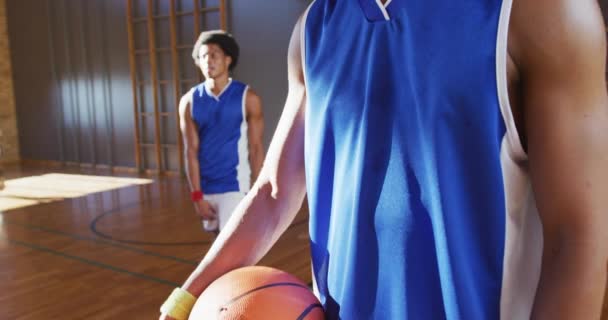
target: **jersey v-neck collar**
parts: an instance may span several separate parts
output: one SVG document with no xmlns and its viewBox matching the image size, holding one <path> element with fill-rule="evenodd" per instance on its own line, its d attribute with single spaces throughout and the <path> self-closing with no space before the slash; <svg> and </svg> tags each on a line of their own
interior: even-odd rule
<svg viewBox="0 0 608 320">
<path fill-rule="evenodd" d="M 207 94 L 211 97 L 217 101 L 219 101 L 222 95 L 225 93 L 232 83 L 232 79 L 230 78 L 228 82 L 221 92 L 217 95 L 216 96 L 208 86 L 206 81 L 204 87 Z"/>
<path fill-rule="evenodd" d="M 391 7 L 395 7 L 394 2 L 397 2 L 399 0 L 388 0 L 383 4 L 381 0 L 359 0 L 359 4 L 367 19 L 372 22 L 389 21 L 393 18 L 391 15 Z"/>
</svg>

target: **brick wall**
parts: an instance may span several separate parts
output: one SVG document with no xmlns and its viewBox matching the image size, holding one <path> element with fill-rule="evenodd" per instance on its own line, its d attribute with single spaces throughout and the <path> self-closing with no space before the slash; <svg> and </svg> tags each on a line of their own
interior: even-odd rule
<svg viewBox="0 0 608 320">
<path fill-rule="evenodd" d="M 13 163 L 19 161 L 19 148 L 16 111 L 15 106 L 10 54 L 9 41 L 7 30 L 6 5 L 6 0 L 0 0 L 0 149 L 0 164 Z"/>
</svg>

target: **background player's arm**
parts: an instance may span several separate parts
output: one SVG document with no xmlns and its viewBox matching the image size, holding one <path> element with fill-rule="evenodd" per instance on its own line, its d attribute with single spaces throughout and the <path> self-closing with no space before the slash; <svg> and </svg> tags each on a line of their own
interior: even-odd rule
<svg viewBox="0 0 608 320">
<path fill-rule="evenodd" d="M 231 218 L 199 265 L 186 281 L 183 288 L 198 297 L 213 280 L 233 269 L 257 263 L 268 251 L 293 220 L 301 207 L 306 192 L 304 166 L 304 122 L 305 92 L 300 50 L 300 21 L 294 29 L 289 48 L 288 61 L 289 92 L 283 113 L 272 141 L 260 175 L 252 189 L 236 209 Z"/>
<path fill-rule="evenodd" d="M 544 232 L 544 247 L 541 277 L 533 309 L 532 319 L 599 319 L 606 275 L 608 248 L 608 147 L 608 102 L 604 72 L 606 55 L 604 25 L 596 0 L 547 0 L 533 1 L 519 0 L 514 2 L 509 46 L 509 50 L 521 76 L 520 88 L 524 119 L 523 134 L 527 141 L 531 177 Z"/>
<path fill-rule="evenodd" d="M 181 133 L 183 138 L 185 158 L 185 168 L 187 177 L 191 191 L 201 190 L 200 177 L 200 169 L 198 159 L 199 143 L 199 139 L 196 127 L 191 114 L 191 91 L 181 98 L 179 107 L 180 127 Z M 195 203 L 195 208 L 198 214 L 203 218 L 209 219 L 214 218 L 215 214 L 212 208 L 206 201 L 202 200 Z"/>
<path fill-rule="evenodd" d="M 180 124 L 180 128 L 183 139 L 185 160 L 185 167 L 189 185 L 191 190 L 201 190 L 200 181 L 200 175 L 198 159 L 199 139 L 195 124 L 192 118 L 191 111 L 191 91 L 181 98 L 179 108 Z"/>
<path fill-rule="evenodd" d="M 249 159 L 251 170 L 251 180 L 252 184 L 257 180 L 263 164 L 264 158 L 263 133 L 264 129 L 264 119 L 261 99 L 253 90 L 248 89 L 245 103 L 246 105 L 246 110 L 248 129 L 248 141 Z"/>
</svg>

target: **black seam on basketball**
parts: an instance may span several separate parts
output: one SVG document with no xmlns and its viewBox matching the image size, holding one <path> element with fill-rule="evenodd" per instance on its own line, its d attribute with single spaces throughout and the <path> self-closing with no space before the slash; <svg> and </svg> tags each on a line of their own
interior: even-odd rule
<svg viewBox="0 0 608 320">
<path fill-rule="evenodd" d="M 296 320 L 304 320 L 304 319 L 310 312 L 316 308 L 324 309 L 322 308 L 324 307 L 320 304 L 316 303 L 317 304 L 312 304 L 305 309 Z"/>
<path fill-rule="evenodd" d="M 272 287 L 284 286 L 288 286 L 299 287 L 310 291 L 309 288 L 303 285 L 297 283 L 293 283 L 286 282 L 282 283 L 275 283 L 262 286 L 252 289 L 230 300 L 224 304 L 223 303 L 222 308 L 226 307 L 249 294 L 253 293 L 253 292 L 261 290 Z"/>
</svg>

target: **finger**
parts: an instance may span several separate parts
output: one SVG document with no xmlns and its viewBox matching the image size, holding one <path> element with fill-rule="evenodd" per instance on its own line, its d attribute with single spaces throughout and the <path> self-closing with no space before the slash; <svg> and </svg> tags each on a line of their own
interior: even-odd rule
<svg viewBox="0 0 608 320">
<path fill-rule="evenodd" d="M 200 216 L 204 219 L 207 220 L 213 220 L 217 217 L 216 216 L 210 209 L 205 212 L 201 212 Z"/>
</svg>

